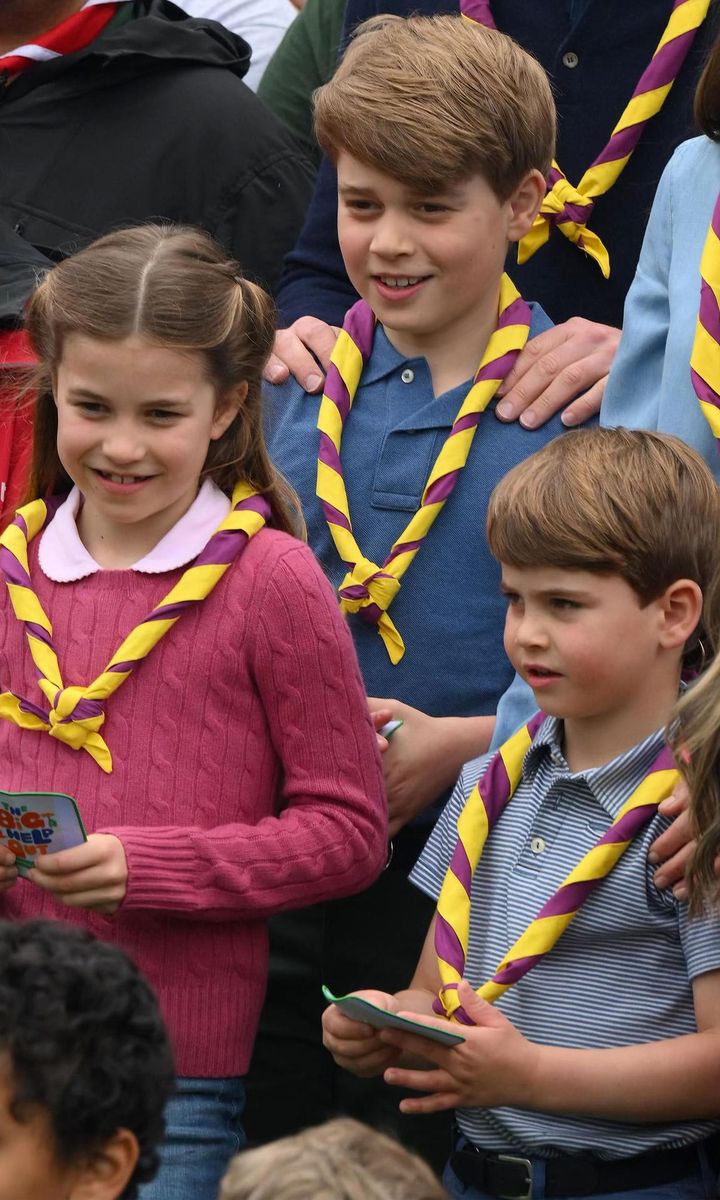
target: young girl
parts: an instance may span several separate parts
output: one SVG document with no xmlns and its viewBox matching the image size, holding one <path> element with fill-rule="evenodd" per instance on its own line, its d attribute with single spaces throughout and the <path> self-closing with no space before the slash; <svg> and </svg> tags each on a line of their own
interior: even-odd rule
<svg viewBox="0 0 720 1200">
<path fill-rule="evenodd" d="M 267 978 L 266 918 L 272 913 L 367 887 L 383 865 L 387 824 L 377 752 L 352 644 L 332 593 L 310 551 L 292 537 L 292 495 L 270 466 L 261 433 L 260 378 L 273 335 L 271 304 L 201 232 L 148 226 L 110 234 L 51 271 L 31 300 L 27 328 L 42 371 L 37 397 L 32 494 L 49 499 L 25 505 L 4 535 L 0 562 L 7 585 L 0 609 L 0 784 L 4 790 L 65 792 L 76 799 L 89 837 L 82 846 L 39 858 L 28 880 L 17 878 L 10 851 L 2 850 L 0 916 L 67 918 L 124 947 L 154 985 L 171 1032 L 179 1078 L 168 1116 L 168 1139 L 160 1176 L 141 1193 L 143 1200 L 213 1200 L 227 1160 L 242 1142 L 243 1085 Z"/>
</svg>

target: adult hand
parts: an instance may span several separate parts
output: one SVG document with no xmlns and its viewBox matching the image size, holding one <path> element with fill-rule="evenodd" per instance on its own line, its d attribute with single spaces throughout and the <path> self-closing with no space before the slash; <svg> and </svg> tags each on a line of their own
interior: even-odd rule
<svg viewBox="0 0 720 1200">
<path fill-rule="evenodd" d="M 505 422 L 518 419 L 525 428 L 533 429 L 543 424 L 563 408 L 562 420 L 565 425 L 573 426 L 581 424 L 599 411 L 607 377 L 620 339 L 621 330 L 574 316 L 566 322 L 542 333 L 528 341 L 498 392 L 502 399 L 496 410 L 496 415 Z"/>
<path fill-rule="evenodd" d="M 12 887 L 18 878 L 18 874 L 15 855 L 5 847 L 0 847 L 0 894 Z"/>
<path fill-rule="evenodd" d="M 492 734 L 494 717 L 464 718 L 436 718 L 399 701 L 369 697 L 368 702 L 376 731 L 390 718 L 402 719 L 404 723 L 392 736 L 389 742 L 378 734 L 378 743 L 381 748 L 389 815 L 389 837 L 394 837 L 399 830 L 454 784 L 464 763 L 487 750 Z"/>
<path fill-rule="evenodd" d="M 384 1069 L 399 1058 L 401 1052 L 381 1042 L 378 1030 L 365 1023 L 351 1019 L 340 1011 L 336 1005 L 330 1005 L 324 1012 L 322 1018 L 323 1042 L 339 1066 L 362 1078 L 371 1077 L 382 1073 Z M 371 990 L 366 990 L 352 993 L 388 1011 L 397 1011 L 398 1003 L 392 994 Z"/>
<path fill-rule="evenodd" d="M 273 351 L 264 369 L 264 378 L 271 383 L 282 383 L 292 374 L 305 391 L 313 393 L 321 389 L 324 382 L 323 371 L 327 370 L 331 354 L 340 330 L 315 317 L 306 316 L 296 320 L 291 326 L 276 333 Z"/>
<path fill-rule="evenodd" d="M 126 894 L 128 870 L 123 844 L 116 836 L 108 834 L 91 834 L 85 843 L 77 847 L 41 857 L 29 875 L 30 881 L 54 895 L 68 907 L 79 907 L 107 915 L 115 913 Z"/>
<path fill-rule="evenodd" d="M 662 863 L 654 875 L 655 885 L 661 890 L 671 887 L 676 898 L 685 899 L 687 895 L 684 879 L 686 870 L 695 848 L 696 843 L 688 810 L 689 800 L 689 793 L 686 781 L 681 779 L 670 797 L 661 804 L 659 810 L 662 815 L 673 819 L 672 825 L 653 842 L 648 858 L 651 863 Z"/>
<path fill-rule="evenodd" d="M 390 1029 L 380 1031 L 380 1040 L 408 1055 L 423 1058 L 435 1064 L 434 1070 L 416 1070 L 395 1066 L 388 1067 L 384 1073 L 385 1081 L 392 1085 L 427 1094 L 420 1097 L 401 1100 L 400 1108 L 402 1112 L 424 1114 L 461 1107 L 466 1108 L 516 1106 L 523 1102 L 523 1096 L 536 1070 L 537 1048 L 522 1035 L 500 1011 L 479 997 L 464 979 L 458 986 L 458 998 L 475 1025 L 449 1026 L 463 1034 L 465 1041 L 448 1048 L 418 1035 Z M 402 1015 L 439 1029 L 448 1030 L 448 1021 L 400 1010 Z"/>
</svg>

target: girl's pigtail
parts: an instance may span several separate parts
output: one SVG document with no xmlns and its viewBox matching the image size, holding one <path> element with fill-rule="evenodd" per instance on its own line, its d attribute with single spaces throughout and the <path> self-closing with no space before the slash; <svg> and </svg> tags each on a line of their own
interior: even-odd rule
<svg viewBox="0 0 720 1200">
<path fill-rule="evenodd" d="M 699 915 L 720 900 L 720 880 L 716 873 L 715 864 L 720 852 L 720 653 L 720 571 L 718 569 L 706 596 L 704 622 L 713 656 L 711 664 L 678 702 L 671 722 L 672 746 L 679 767 L 688 784 L 690 795 L 690 815 L 698 842 L 687 871 L 687 880 L 691 914 Z"/>
</svg>

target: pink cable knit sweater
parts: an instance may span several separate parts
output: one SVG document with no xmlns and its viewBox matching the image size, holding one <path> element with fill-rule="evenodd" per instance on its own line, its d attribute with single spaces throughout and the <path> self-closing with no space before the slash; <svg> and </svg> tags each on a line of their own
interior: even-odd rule
<svg viewBox="0 0 720 1200">
<path fill-rule="evenodd" d="M 114 772 L 106 776 L 86 752 L 73 750 L 48 736 L 0 720 L 0 786 L 9 790 L 57 790 L 76 797 L 88 832 L 113 832 L 124 844 L 129 870 L 127 896 L 111 920 L 65 906 L 22 879 L 0 897 L 0 917 L 50 916 L 79 923 L 128 951 L 156 989 L 173 1038 L 179 1075 L 218 1077 L 243 1074 L 247 1069 L 266 983 L 267 961 L 266 917 L 278 911 L 357 891 L 371 883 L 383 865 L 386 848 L 386 815 L 380 765 L 353 646 L 332 593 L 309 549 L 282 533 L 264 529 L 197 610 L 186 613 L 108 702 L 104 733 L 113 756 Z M 53 583 L 39 570 L 36 541 L 30 548 L 31 578 L 52 624 L 65 684 L 88 682 L 101 670 L 121 641 L 175 583 L 181 571 L 152 575 L 107 569 L 77 583 Z M 0 685 L 37 702 L 40 696 L 22 626 L 13 615 L 3 586 L 0 601 Z"/>
</svg>

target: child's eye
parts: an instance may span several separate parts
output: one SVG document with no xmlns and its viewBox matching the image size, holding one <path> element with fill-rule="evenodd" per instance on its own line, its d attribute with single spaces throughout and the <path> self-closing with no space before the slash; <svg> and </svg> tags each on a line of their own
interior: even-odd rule
<svg viewBox="0 0 720 1200">
<path fill-rule="evenodd" d="M 580 602 L 564 597 L 553 597 L 551 603 L 553 607 L 561 611 L 576 610 L 581 608 Z"/>
<path fill-rule="evenodd" d="M 163 423 L 171 420 L 179 416 L 178 412 L 174 410 L 158 409 L 149 410 L 148 415 L 151 420 Z"/>
<path fill-rule="evenodd" d="M 96 416 L 103 415 L 108 411 L 107 406 L 98 401 L 83 400 L 75 402 L 75 407 L 80 410 L 83 414 L 90 416 Z"/>
<path fill-rule="evenodd" d="M 449 210 L 448 206 L 437 202 L 426 201 L 421 203 L 417 206 L 420 212 L 426 215 L 435 215 L 447 213 Z"/>
<path fill-rule="evenodd" d="M 344 199 L 344 207 L 356 213 L 367 213 L 376 210 L 378 206 L 370 200 L 357 198 L 358 199 Z"/>
</svg>

